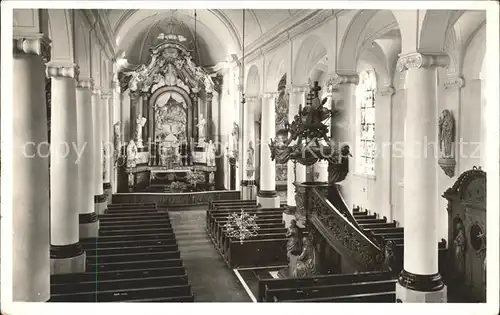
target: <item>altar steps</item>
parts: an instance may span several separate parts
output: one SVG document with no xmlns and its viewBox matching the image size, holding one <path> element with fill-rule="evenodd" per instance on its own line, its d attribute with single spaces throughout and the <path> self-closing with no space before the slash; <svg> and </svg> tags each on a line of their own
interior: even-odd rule
<svg viewBox="0 0 500 315">
<path fill-rule="evenodd" d="M 51 298 L 48 302 L 194 302 L 191 286 L 171 223 L 169 213 L 164 209 L 159 208 L 154 204 L 146 204 L 110 204 L 104 215 L 100 215 L 100 229 L 98 238 L 81 241 L 87 256 L 86 273 L 59 275 L 51 275 Z"/>
</svg>

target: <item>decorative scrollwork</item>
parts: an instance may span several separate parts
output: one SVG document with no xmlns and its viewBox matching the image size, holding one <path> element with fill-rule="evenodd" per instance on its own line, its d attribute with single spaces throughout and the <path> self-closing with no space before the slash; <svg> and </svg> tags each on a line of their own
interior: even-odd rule
<svg viewBox="0 0 500 315">
<path fill-rule="evenodd" d="M 317 217 L 322 224 L 326 227 L 334 241 L 341 243 L 343 247 L 347 249 L 350 257 L 361 264 L 365 270 L 381 270 L 384 259 L 384 253 L 374 244 L 360 231 L 353 226 L 339 213 L 335 213 L 334 209 L 331 209 L 319 192 L 313 190 L 309 197 L 311 208 L 311 214 Z"/>
</svg>

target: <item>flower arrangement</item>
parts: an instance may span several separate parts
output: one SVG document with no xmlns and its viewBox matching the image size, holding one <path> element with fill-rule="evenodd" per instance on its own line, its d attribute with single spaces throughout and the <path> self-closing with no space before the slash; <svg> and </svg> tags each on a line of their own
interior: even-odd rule
<svg viewBox="0 0 500 315">
<path fill-rule="evenodd" d="M 174 191 L 182 191 L 186 190 L 187 186 L 185 183 L 177 181 L 175 181 L 171 183 L 170 188 Z"/>
</svg>

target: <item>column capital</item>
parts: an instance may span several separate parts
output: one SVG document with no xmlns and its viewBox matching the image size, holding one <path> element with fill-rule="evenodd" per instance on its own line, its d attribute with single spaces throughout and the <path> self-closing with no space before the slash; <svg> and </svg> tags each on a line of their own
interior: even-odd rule
<svg viewBox="0 0 500 315">
<path fill-rule="evenodd" d="M 450 59 L 448 55 L 444 53 L 430 53 L 412 52 L 414 53 L 401 54 L 397 62 L 397 69 L 401 72 L 413 68 L 420 68 L 443 67 L 447 67 Z"/>
<path fill-rule="evenodd" d="M 303 93 L 307 92 L 310 88 L 309 84 L 295 85 L 290 84 L 286 86 L 286 91 L 291 94 L 292 93 Z"/>
<path fill-rule="evenodd" d="M 52 62 L 51 60 L 46 66 L 46 76 L 49 78 L 53 77 L 56 78 L 58 77 L 71 78 L 78 80 L 79 72 L 79 66 L 75 64 L 70 63 L 66 63 L 68 64 Z"/>
<path fill-rule="evenodd" d="M 264 92 L 262 95 L 263 98 L 266 99 L 273 99 L 277 97 L 279 93 L 277 92 Z"/>
<path fill-rule="evenodd" d="M 94 86 L 93 80 L 89 78 L 85 78 L 81 79 L 79 78 L 77 82 L 77 88 L 83 88 L 88 89 L 92 91 L 93 89 L 93 84 Z"/>
<path fill-rule="evenodd" d="M 393 86 L 391 85 L 387 86 L 384 86 L 380 88 L 377 88 L 377 94 L 381 95 L 382 96 L 392 96 L 395 92 L 395 90 Z"/>
<path fill-rule="evenodd" d="M 257 102 L 260 98 L 260 96 L 253 95 L 251 96 L 247 96 L 246 98 L 247 102 Z"/>
<path fill-rule="evenodd" d="M 93 94 L 100 95 L 101 93 L 102 88 L 100 86 L 94 85 L 92 91 Z"/>
<path fill-rule="evenodd" d="M 112 93 L 102 92 L 100 96 L 102 100 L 103 99 L 110 99 L 112 97 Z"/>
<path fill-rule="evenodd" d="M 29 35 L 25 36 L 14 36 L 13 41 L 13 50 L 14 54 L 32 54 L 41 56 L 43 61 L 47 63 L 50 59 L 51 51 L 50 45 L 51 41 L 45 35 L 40 33 L 40 34 Z"/>
<path fill-rule="evenodd" d="M 457 76 L 452 76 L 446 77 L 444 81 L 444 85 L 445 89 L 458 89 L 462 88 L 465 84 L 465 79 L 460 75 L 455 75 Z"/>
<path fill-rule="evenodd" d="M 359 75 L 356 73 L 349 73 L 351 74 L 343 73 L 339 73 L 335 72 L 329 74 L 328 77 L 326 85 L 330 88 L 333 88 L 339 86 L 337 85 L 346 84 L 353 84 L 357 85 L 359 82 Z"/>
</svg>

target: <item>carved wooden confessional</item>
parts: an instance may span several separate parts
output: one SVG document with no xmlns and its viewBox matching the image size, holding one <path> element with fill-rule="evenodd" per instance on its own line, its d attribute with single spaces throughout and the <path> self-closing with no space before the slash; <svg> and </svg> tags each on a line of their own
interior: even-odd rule
<svg viewBox="0 0 500 315">
<path fill-rule="evenodd" d="M 472 297 L 479 302 L 484 302 L 486 298 L 486 173 L 479 168 L 474 168 L 461 174 L 455 184 L 444 193 L 443 197 L 448 200 L 448 226 L 449 258 L 451 273 L 451 281 L 448 285 Z"/>
</svg>

